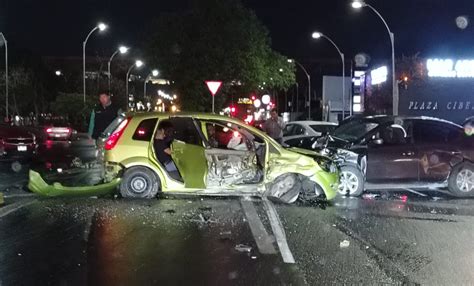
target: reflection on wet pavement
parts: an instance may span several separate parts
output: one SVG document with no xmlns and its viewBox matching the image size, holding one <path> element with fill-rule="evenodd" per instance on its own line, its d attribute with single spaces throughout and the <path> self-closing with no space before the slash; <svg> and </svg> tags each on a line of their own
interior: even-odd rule
<svg viewBox="0 0 474 286">
<path fill-rule="evenodd" d="M 265 284 L 278 285 L 301 280 L 290 266 L 285 266 L 278 255 L 261 255 L 258 251 L 238 201 L 221 200 L 203 201 L 198 200 L 128 201 L 119 201 L 95 199 L 63 200 L 48 199 L 39 201 L 16 212 L 14 216 L 10 215 L 0 219 L 0 228 L 8 230 L 0 232 L 0 259 L 5 262 L 0 269 L 1 285 L 33 284 L 114 285 L 127 285 L 172 284 L 223 285 L 231 283 L 239 285 Z M 238 251 L 235 245 L 247 245 L 251 251 Z M 28 268 L 28 276 L 22 275 Z"/>
<path fill-rule="evenodd" d="M 455 199 L 445 192 L 417 190 L 367 192 L 360 198 L 339 197 L 329 204 L 311 204 L 277 205 L 276 209 L 285 231 L 289 249 L 297 264 L 284 264 L 262 200 L 254 199 L 243 204 L 237 199 L 162 197 L 158 200 L 138 201 L 115 198 L 49 199 L 39 198 L 25 192 L 26 171 L 16 174 L 2 170 L 0 174 L 0 190 L 5 193 L 6 206 L 0 208 L 0 285 L 44 284 L 79 285 L 148 285 L 152 284 L 177 285 L 309 285 L 332 284 L 411 284 L 464 285 L 474 282 L 474 255 L 470 247 L 474 233 L 474 199 Z M 68 185 L 91 183 L 98 179 L 99 169 L 72 168 L 60 173 L 53 169 L 46 178 L 51 181 L 59 180 Z M 273 251 L 260 251 L 267 248 Z"/>
</svg>

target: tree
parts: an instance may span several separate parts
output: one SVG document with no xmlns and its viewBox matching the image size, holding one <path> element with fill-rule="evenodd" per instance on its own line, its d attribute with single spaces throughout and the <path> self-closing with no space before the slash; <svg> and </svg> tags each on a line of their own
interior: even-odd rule
<svg viewBox="0 0 474 286">
<path fill-rule="evenodd" d="M 86 104 L 84 105 L 83 97 L 83 93 L 59 93 L 55 101 L 51 103 L 51 112 L 56 115 L 61 115 L 67 117 L 72 126 L 80 131 L 85 131 L 87 128 L 89 116 L 94 106 L 97 102 L 97 97 L 92 97 L 90 96 L 86 98 Z"/>
<path fill-rule="evenodd" d="M 148 44 L 146 51 L 151 64 L 159 68 L 165 76 L 174 81 L 184 109 L 206 111 L 210 109 L 211 98 L 204 83 L 205 80 L 220 80 L 224 82 L 221 93 L 216 98 L 217 106 L 222 105 L 225 100 L 224 95 L 236 95 L 258 90 L 264 81 L 268 88 L 285 89 L 292 85 L 295 80 L 295 68 L 293 63 L 288 63 L 287 58 L 279 54 L 271 49 L 268 32 L 252 11 L 246 8 L 237 0 L 195 0 L 191 5 L 191 9 L 181 13 L 161 15 L 153 26 L 154 33 Z"/>
</svg>

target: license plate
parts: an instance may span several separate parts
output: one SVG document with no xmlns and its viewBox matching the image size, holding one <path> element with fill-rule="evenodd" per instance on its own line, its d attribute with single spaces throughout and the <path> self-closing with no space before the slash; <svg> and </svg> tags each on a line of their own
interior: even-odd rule
<svg viewBox="0 0 474 286">
<path fill-rule="evenodd" d="M 23 152 L 27 151 L 27 146 L 17 146 L 17 150 L 21 152 Z"/>
</svg>

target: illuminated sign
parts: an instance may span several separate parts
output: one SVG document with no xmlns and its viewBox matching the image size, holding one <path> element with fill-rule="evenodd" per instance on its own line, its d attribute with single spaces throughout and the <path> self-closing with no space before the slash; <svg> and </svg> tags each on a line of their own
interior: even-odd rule
<svg viewBox="0 0 474 286">
<path fill-rule="evenodd" d="M 450 59 L 428 59 L 426 64 L 428 72 L 428 77 L 436 77 L 459 78 L 474 78 L 474 60 L 459 60 L 455 61 Z"/>
<path fill-rule="evenodd" d="M 386 81 L 387 79 L 388 74 L 388 70 L 386 66 L 383 66 L 371 71 L 371 84 L 374 85 L 380 84 Z"/>
<path fill-rule="evenodd" d="M 253 104 L 253 101 L 249 98 L 239 98 L 238 100 L 238 104 L 242 104 L 251 105 Z"/>
</svg>

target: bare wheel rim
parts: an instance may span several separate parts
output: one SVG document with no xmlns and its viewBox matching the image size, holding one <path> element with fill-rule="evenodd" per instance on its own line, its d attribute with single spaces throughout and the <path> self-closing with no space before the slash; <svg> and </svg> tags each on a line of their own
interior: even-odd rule
<svg viewBox="0 0 474 286">
<path fill-rule="evenodd" d="M 458 174 L 456 178 L 456 184 L 458 189 L 462 192 L 468 193 L 474 190 L 474 172 L 468 169 L 462 169 Z"/>
<path fill-rule="evenodd" d="M 273 186 L 272 191 L 272 196 L 279 197 L 283 195 L 289 190 L 294 187 L 294 186 L 296 182 L 295 178 L 291 176 L 288 176 Z"/>
<path fill-rule="evenodd" d="M 346 171 L 342 171 L 340 177 L 340 183 L 338 188 L 338 192 L 341 194 L 345 195 L 347 194 L 351 195 L 355 193 L 358 189 L 359 185 L 359 180 L 357 176 L 354 173 Z"/>
<path fill-rule="evenodd" d="M 142 193 L 147 189 L 148 185 L 148 184 L 147 180 L 143 177 L 135 177 L 131 180 L 130 184 L 131 188 L 134 193 Z"/>
</svg>

